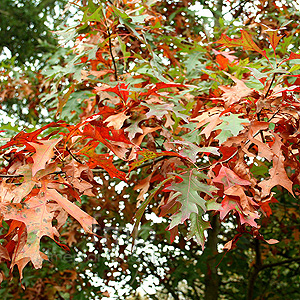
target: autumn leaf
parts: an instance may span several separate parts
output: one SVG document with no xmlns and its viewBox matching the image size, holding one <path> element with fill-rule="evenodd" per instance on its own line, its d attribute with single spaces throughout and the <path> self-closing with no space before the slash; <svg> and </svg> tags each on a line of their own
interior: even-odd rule
<svg viewBox="0 0 300 300">
<path fill-rule="evenodd" d="M 46 163 L 50 161 L 50 159 L 54 156 L 54 152 L 53 149 L 58 142 L 63 138 L 58 138 L 60 139 L 44 140 L 40 140 L 39 143 L 35 143 L 29 142 L 30 145 L 35 148 L 36 152 L 34 153 L 32 157 L 33 161 L 32 172 L 32 176 L 33 176 L 40 170 L 45 168 Z"/>
<path fill-rule="evenodd" d="M 128 88 L 129 85 L 122 82 L 123 83 L 118 83 L 115 87 L 111 87 L 97 88 L 97 91 L 100 91 L 111 92 L 119 96 L 124 102 L 125 103 L 127 103 L 128 97 L 129 97 L 130 91 Z"/>
<path fill-rule="evenodd" d="M 246 50 L 256 51 L 269 60 L 268 58 L 265 50 L 261 50 L 254 42 L 250 34 L 244 30 L 241 30 L 241 38 L 233 39 L 232 39 L 224 34 L 222 34 L 221 38 L 216 42 L 228 47 L 232 47 L 241 46 Z"/>
<path fill-rule="evenodd" d="M 92 217 L 83 211 L 76 205 L 68 200 L 68 199 L 64 197 L 54 189 L 48 189 L 44 192 L 45 194 L 46 199 L 50 200 L 54 200 L 56 202 L 67 212 L 79 222 L 84 230 L 88 233 L 93 234 L 93 225 L 94 225 L 98 224 L 96 220 Z"/>
<path fill-rule="evenodd" d="M 285 161 L 284 157 L 281 153 L 278 157 L 274 155 L 273 160 L 273 167 L 269 170 L 270 177 L 269 179 L 261 181 L 258 185 L 262 190 L 262 197 L 265 197 L 269 195 L 273 187 L 279 185 L 283 187 L 289 191 L 292 195 L 294 195 L 293 190 L 293 183 L 288 177 L 285 169 L 284 162 Z"/>
<path fill-rule="evenodd" d="M 223 184 L 225 190 L 235 185 L 250 185 L 251 183 L 247 180 L 240 178 L 235 172 L 228 168 L 222 165 L 221 169 L 219 171 L 218 176 L 213 179 L 213 182 Z"/>
<path fill-rule="evenodd" d="M 254 219 L 259 219 L 259 215 L 258 213 L 254 211 L 250 211 L 244 212 L 238 200 L 235 198 L 229 196 L 225 196 L 221 203 L 222 207 L 220 210 L 220 216 L 221 222 L 225 218 L 230 211 L 233 210 L 238 213 L 240 220 L 241 224 L 245 224 L 246 223 L 250 225 L 251 226 L 256 227 L 258 226 Z"/>
<path fill-rule="evenodd" d="M 224 73 L 232 79 L 236 84 L 236 85 L 231 87 L 225 86 L 220 86 L 219 88 L 224 92 L 221 99 L 223 99 L 225 103 L 225 107 L 228 107 L 235 103 L 239 102 L 245 98 L 251 96 L 254 92 L 254 90 L 247 87 L 243 81 L 238 79 L 235 77 L 225 72 Z"/>
<path fill-rule="evenodd" d="M 105 119 L 104 123 L 108 123 L 107 124 L 108 127 L 112 126 L 115 130 L 117 130 L 121 129 L 124 123 L 130 116 L 128 115 L 127 117 L 126 112 L 127 111 L 123 111 L 123 112 L 113 115 L 112 115 Z"/>
<path fill-rule="evenodd" d="M 182 87 L 182 88 L 186 87 L 185 85 L 177 83 L 169 83 L 159 82 L 157 83 L 154 84 L 156 85 L 148 86 L 147 87 L 148 90 L 149 91 L 140 93 L 140 96 L 145 96 L 146 98 L 151 95 L 155 95 L 157 91 L 163 89 L 167 88 Z"/>
<path fill-rule="evenodd" d="M 5 219 L 9 220 L 16 220 L 22 222 L 26 225 L 27 233 L 27 238 L 25 246 L 20 251 L 14 260 L 14 264 L 20 264 L 24 259 L 31 260 L 35 268 L 41 268 L 43 259 L 40 253 L 40 241 L 43 236 L 47 236 L 54 239 L 54 237 L 59 235 L 56 229 L 52 225 L 53 213 L 48 212 L 47 207 L 47 200 L 41 193 L 38 196 L 30 198 L 27 202 L 21 203 L 1 204 L 1 212 Z M 21 269 L 24 267 L 23 264 Z"/>
<path fill-rule="evenodd" d="M 90 168 L 95 168 L 96 166 L 101 167 L 107 171 L 109 175 L 113 178 L 115 177 L 120 179 L 126 181 L 126 173 L 123 172 L 119 170 L 114 166 L 113 162 L 113 158 L 111 155 L 107 154 L 98 154 L 94 151 L 97 145 L 95 143 L 91 143 L 82 148 L 81 151 L 78 153 L 84 155 L 90 158 L 89 162 L 88 163 Z"/>
<path fill-rule="evenodd" d="M 276 56 L 275 50 L 276 52 L 276 48 L 280 40 L 283 36 L 284 35 L 278 35 L 280 29 L 272 29 L 264 25 L 264 26 L 268 28 L 263 31 L 266 32 L 268 36 L 268 38 L 275 54 Z"/>
</svg>

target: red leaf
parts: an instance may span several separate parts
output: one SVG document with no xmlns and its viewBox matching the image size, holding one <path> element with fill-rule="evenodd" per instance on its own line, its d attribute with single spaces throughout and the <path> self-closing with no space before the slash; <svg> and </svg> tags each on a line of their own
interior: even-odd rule
<svg viewBox="0 0 300 300">
<path fill-rule="evenodd" d="M 275 29 L 275 30 L 268 28 L 269 29 L 265 30 L 266 34 L 267 32 L 268 38 L 272 47 L 274 51 L 274 54 L 276 49 L 276 48 L 280 40 L 283 36 L 279 36 L 278 33 L 281 30 L 279 29 Z M 265 24 L 264 26 L 266 26 Z"/>
<path fill-rule="evenodd" d="M 111 141 L 115 141 L 122 142 L 126 144 L 131 144 L 131 142 L 127 140 L 122 130 L 116 130 L 110 129 L 106 127 L 94 127 L 90 124 L 86 124 L 82 133 L 82 135 L 88 138 L 92 138 L 94 140 L 99 141 L 102 143 L 113 152 L 121 159 L 125 159 L 125 155 L 127 151 L 127 148 L 112 144 L 107 139 Z"/>
<path fill-rule="evenodd" d="M 96 143 L 91 143 L 84 147 L 79 153 L 80 154 L 85 155 L 91 158 L 89 162 L 89 166 L 90 168 L 94 168 L 97 166 L 99 166 L 106 170 L 112 178 L 116 177 L 122 180 L 126 181 L 126 173 L 123 172 L 118 170 L 113 164 L 113 157 L 107 154 L 99 154 L 95 153 L 95 149 L 97 145 L 94 144 Z"/>
<path fill-rule="evenodd" d="M 144 96 L 148 97 L 150 95 L 156 94 L 157 91 L 161 89 L 176 87 L 186 87 L 185 85 L 176 83 L 168 83 L 158 82 L 160 83 L 156 83 L 154 87 L 150 88 L 147 86 L 148 87 L 148 91 L 143 93 L 140 93 L 140 96 Z"/>
<path fill-rule="evenodd" d="M 224 34 L 222 34 L 221 38 L 216 42 L 224 45 L 228 47 L 232 47 L 241 46 L 246 50 L 256 51 L 269 60 L 266 54 L 266 52 L 265 50 L 261 50 L 254 42 L 252 39 L 251 35 L 247 32 L 243 30 L 241 30 L 241 38 L 233 39 L 232 39 Z"/>
<path fill-rule="evenodd" d="M 251 226 L 256 227 L 258 226 L 256 222 L 254 220 L 259 218 L 259 216 L 257 212 L 255 212 L 248 211 L 244 214 L 243 209 L 238 200 L 228 196 L 227 197 L 226 195 L 221 204 L 223 206 L 220 210 L 220 219 L 223 220 L 231 210 L 233 210 L 237 212 L 240 218 L 240 223 L 243 224 L 247 223 Z"/>
<path fill-rule="evenodd" d="M 226 167 L 222 166 L 219 172 L 218 176 L 213 179 L 213 182 L 223 184 L 225 190 L 235 185 L 250 185 L 251 183 L 247 180 L 241 178 L 237 175 L 230 169 Z"/>
<path fill-rule="evenodd" d="M 283 60 L 279 65 L 280 65 L 285 62 L 291 60 L 296 59 L 300 59 L 300 54 L 298 54 L 293 52 L 292 51 L 289 57 L 289 58 Z"/>
</svg>

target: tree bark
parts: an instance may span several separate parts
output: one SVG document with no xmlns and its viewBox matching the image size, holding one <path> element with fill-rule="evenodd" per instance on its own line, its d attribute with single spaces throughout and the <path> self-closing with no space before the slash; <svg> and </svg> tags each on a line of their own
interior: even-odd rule
<svg viewBox="0 0 300 300">
<path fill-rule="evenodd" d="M 210 255 L 207 258 L 207 272 L 205 275 L 205 293 L 204 300 L 217 300 L 219 293 L 219 276 L 217 270 L 217 264 L 216 257 L 218 253 L 217 247 L 218 241 L 218 234 L 220 230 L 220 223 L 217 215 L 212 217 L 211 223 L 212 229 L 208 231 L 208 239 L 206 245 L 206 251 L 209 251 Z"/>
</svg>

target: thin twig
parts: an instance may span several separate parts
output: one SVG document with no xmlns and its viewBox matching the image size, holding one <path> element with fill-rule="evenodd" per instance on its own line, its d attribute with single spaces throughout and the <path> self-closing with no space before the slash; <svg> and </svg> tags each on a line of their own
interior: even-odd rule
<svg viewBox="0 0 300 300">
<path fill-rule="evenodd" d="M 0 178 L 16 178 L 23 177 L 25 176 L 20 174 L 18 175 L 10 175 L 6 174 L 8 175 L 0 174 Z"/>
<path fill-rule="evenodd" d="M 74 160 L 81 164 L 84 164 L 82 161 L 75 157 L 67 146 L 66 147 L 67 152 L 71 155 L 71 156 Z"/>
<path fill-rule="evenodd" d="M 276 74 L 274 72 L 272 80 L 264 97 L 264 98 L 268 98 L 267 97 L 271 89 L 272 85 L 274 82 Z"/>
<path fill-rule="evenodd" d="M 148 160 L 148 161 L 144 163 L 139 166 L 135 167 L 135 169 L 139 169 L 147 166 L 158 162 L 168 157 L 178 157 L 175 155 L 173 156 L 162 156 L 157 158 L 153 160 Z M 108 172 L 104 169 L 92 169 L 93 172 L 103 173 Z M 121 169 L 119 170 L 126 173 L 130 172 L 128 170 Z"/>
<path fill-rule="evenodd" d="M 265 139 L 262 131 L 260 129 L 259 133 L 260 131 L 261 138 L 263 143 L 265 143 Z M 260 116 L 260 112 L 259 112 L 255 115 L 257 115 L 257 118 L 259 122 L 261 121 Z"/>
<path fill-rule="evenodd" d="M 109 49 L 112 60 L 113 61 L 114 71 L 115 80 L 118 81 L 118 77 L 116 63 L 113 55 L 112 48 L 111 35 L 109 27 L 107 27 L 108 36 L 109 40 Z"/>
<path fill-rule="evenodd" d="M 280 110 L 279 108 L 268 120 L 269 123 L 277 114 Z"/>
<path fill-rule="evenodd" d="M 5 174 L 0 174 L 0 178 L 17 178 L 24 177 L 24 175 L 20 174 L 13 175 Z M 66 173 L 63 171 L 55 171 L 57 172 L 53 172 L 46 175 L 56 175 Z"/>
</svg>

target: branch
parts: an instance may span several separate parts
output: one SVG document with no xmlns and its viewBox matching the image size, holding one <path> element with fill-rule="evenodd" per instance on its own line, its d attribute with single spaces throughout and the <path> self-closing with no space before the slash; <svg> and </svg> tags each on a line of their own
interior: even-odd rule
<svg viewBox="0 0 300 300">
<path fill-rule="evenodd" d="M 260 241 L 257 239 L 254 240 L 255 244 L 255 248 L 256 258 L 256 263 L 255 263 L 258 268 L 261 269 L 262 265 L 261 251 L 260 246 Z"/>
<path fill-rule="evenodd" d="M 260 245 L 259 240 L 256 239 L 254 240 L 255 244 L 255 263 L 253 267 L 253 269 L 250 273 L 248 284 L 247 293 L 247 300 L 252 300 L 253 298 L 253 294 L 254 290 L 255 282 L 259 273 L 261 270 L 262 265 L 261 260 L 261 256 Z"/>
<path fill-rule="evenodd" d="M 157 268 L 150 259 L 147 263 L 149 268 L 152 272 L 151 274 L 155 276 L 155 277 L 159 279 L 159 280 L 164 286 L 168 292 L 169 293 L 172 295 L 175 300 L 179 300 L 179 298 L 175 291 L 174 287 L 170 284 L 169 284 L 168 280 L 162 280 L 162 278 L 155 272 L 157 269 Z"/>
<path fill-rule="evenodd" d="M 263 133 L 264 132 L 260 130 L 259 132 L 261 136 L 262 142 L 265 143 L 265 139 Z M 260 119 L 260 112 L 259 112 L 255 115 L 257 115 L 257 119 L 260 123 L 261 120 Z"/>
<path fill-rule="evenodd" d="M 40 2 L 37 6 L 37 7 L 39 10 L 40 11 L 41 11 L 45 8 L 51 6 L 53 6 L 55 2 L 55 0 L 44 0 Z"/>
<path fill-rule="evenodd" d="M 278 262 L 274 263 L 273 263 L 262 265 L 261 270 L 268 269 L 266 268 L 271 268 L 279 266 L 290 263 L 294 262 L 298 262 L 299 261 L 300 263 L 300 256 L 298 257 L 293 258 Z"/>
<path fill-rule="evenodd" d="M 162 156 L 160 157 L 159 157 L 153 160 L 148 160 L 148 161 L 144 163 L 139 166 L 136 167 L 136 169 L 145 167 L 149 165 L 153 164 L 162 160 L 166 158 L 174 157 L 178 157 L 176 156 Z M 104 169 L 92 169 L 93 172 L 106 173 L 108 172 Z M 128 173 L 128 170 L 124 169 L 120 169 L 120 171 L 127 173 Z M 116 165 L 115 163 L 112 164 Z"/>
<path fill-rule="evenodd" d="M 8 16 L 10 15 L 10 13 L 6 11 L 0 9 L 0 14 L 2 14 Z"/>
<path fill-rule="evenodd" d="M 159 157 L 153 160 L 150 160 L 137 167 L 138 168 L 142 168 L 149 165 L 153 164 L 162 160 L 168 157 L 177 157 L 175 156 L 162 156 L 160 157 Z"/>
<path fill-rule="evenodd" d="M 281 261 L 275 263 L 265 264 L 263 265 L 261 261 L 261 256 L 260 249 L 259 240 L 255 240 L 255 244 L 256 262 L 255 262 L 253 271 L 250 274 L 248 285 L 247 300 L 252 300 L 253 298 L 253 294 L 255 281 L 258 276 L 259 272 L 263 270 L 268 268 L 272 268 L 286 264 L 288 264 L 294 262 L 300 262 L 300 256 L 293 258 Z"/>
</svg>

